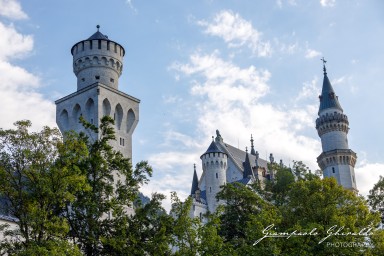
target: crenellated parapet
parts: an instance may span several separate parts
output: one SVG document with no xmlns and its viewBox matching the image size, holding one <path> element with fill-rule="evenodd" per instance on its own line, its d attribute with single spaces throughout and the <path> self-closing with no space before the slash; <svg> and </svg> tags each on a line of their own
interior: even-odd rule
<svg viewBox="0 0 384 256">
<path fill-rule="evenodd" d="M 338 112 L 333 112 L 335 113 L 327 113 L 323 115 L 322 115 L 316 119 L 316 127 L 319 136 L 332 131 L 341 131 L 346 133 L 347 134 L 349 130 L 349 123 L 348 118 L 347 116 L 343 114 Z"/>
<path fill-rule="evenodd" d="M 118 81 L 123 69 L 123 58 L 125 54 L 124 48 L 119 44 L 111 40 L 100 32 L 98 31 L 89 38 L 79 42 L 74 45 L 71 50 L 73 57 L 73 71 L 77 77 L 77 83 L 78 91 L 88 86 L 97 82 L 106 85 L 115 89 L 118 89 Z"/>
</svg>

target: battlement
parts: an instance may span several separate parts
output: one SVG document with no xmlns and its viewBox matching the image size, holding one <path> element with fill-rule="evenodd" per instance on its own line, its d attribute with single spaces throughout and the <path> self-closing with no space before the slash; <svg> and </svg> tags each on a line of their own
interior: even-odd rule
<svg viewBox="0 0 384 256">
<path fill-rule="evenodd" d="M 332 131 L 342 131 L 346 133 L 348 133 L 349 129 L 349 124 L 348 117 L 341 113 L 335 112 L 330 114 L 326 113 L 325 115 L 321 115 L 320 117 L 316 119 L 316 128 L 318 132 L 319 136 Z"/>
</svg>

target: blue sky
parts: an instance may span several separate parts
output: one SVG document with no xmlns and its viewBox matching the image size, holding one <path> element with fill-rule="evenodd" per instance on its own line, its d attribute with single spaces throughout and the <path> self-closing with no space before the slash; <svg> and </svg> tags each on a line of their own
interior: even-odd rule
<svg viewBox="0 0 384 256">
<path fill-rule="evenodd" d="M 87 38 L 95 32 L 97 23 L 101 26 L 100 31 L 125 47 L 124 69 L 119 84 L 119 89 L 141 100 L 139 124 L 134 134 L 133 147 L 133 162 L 147 159 L 154 168 L 154 174 L 149 184 L 141 190 L 146 194 L 176 191 L 184 198 L 190 191 L 194 162 L 198 167 L 198 176 L 201 172 L 199 157 L 209 145 L 212 136 L 218 128 L 225 142 L 244 149 L 250 146 L 250 134 L 254 136 L 256 149 L 263 158 L 270 153 L 287 164 L 293 160 L 301 160 L 313 170 L 317 169 L 316 158 L 321 152 L 320 140 L 314 127 L 319 103 L 318 98 L 323 78 L 321 56 L 327 60 L 328 75 L 344 110 L 350 120 L 349 145 L 359 155 L 356 167 L 357 185 L 362 194 L 367 194 L 380 175 L 384 175 L 384 122 L 381 112 L 384 108 L 383 94 L 384 26 L 384 2 L 356 0 L 273 0 L 248 1 L 198 0 L 194 1 L 88 0 L 45 1 L 41 0 L 0 0 L 0 93 L 2 105 L 0 109 L 0 127 L 9 129 L 16 120 L 31 119 L 36 130 L 44 125 L 55 126 L 55 100 L 76 91 L 76 78 L 72 71 L 72 58 L 70 51 L 73 44 Z"/>
</svg>

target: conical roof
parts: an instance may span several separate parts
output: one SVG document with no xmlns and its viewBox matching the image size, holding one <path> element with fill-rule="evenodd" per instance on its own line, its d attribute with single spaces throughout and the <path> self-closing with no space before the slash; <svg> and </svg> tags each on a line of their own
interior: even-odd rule
<svg viewBox="0 0 384 256">
<path fill-rule="evenodd" d="M 194 168 L 194 172 L 192 184 L 191 191 L 191 195 L 194 195 L 196 191 L 196 190 L 200 189 L 198 187 L 198 179 L 196 171 L 196 168 Z"/>
<path fill-rule="evenodd" d="M 86 40 L 96 40 L 100 39 L 105 40 L 109 40 L 107 36 L 98 31 L 96 32 Z"/>
<path fill-rule="evenodd" d="M 245 161 L 243 163 L 244 170 L 243 174 L 243 178 L 246 178 L 253 175 L 251 163 L 248 152 L 247 151 Z"/>
<path fill-rule="evenodd" d="M 319 113 L 323 110 L 331 108 L 335 108 L 340 110 L 343 111 L 336 95 L 327 75 L 326 71 L 324 66 L 324 77 L 323 81 L 322 92 L 319 98 L 320 98 L 320 102 Z"/>
</svg>

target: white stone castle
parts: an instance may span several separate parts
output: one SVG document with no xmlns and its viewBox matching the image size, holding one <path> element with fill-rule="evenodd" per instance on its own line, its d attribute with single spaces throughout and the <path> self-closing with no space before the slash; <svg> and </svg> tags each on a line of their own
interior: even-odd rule
<svg viewBox="0 0 384 256">
<path fill-rule="evenodd" d="M 216 137 L 209 146 L 206 152 L 200 157 L 202 161 L 202 176 L 198 179 L 195 166 L 193 176 L 191 192 L 190 196 L 193 198 L 193 205 L 190 214 L 193 217 L 201 217 L 208 212 L 214 212 L 221 202 L 216 199 L 217 194 L 226 183 L 239 182 L 246 185 L 251 183 L 260 182 L 262 187 L 266 180 L 273 181 L 274 177 L 273 171 L 268 169 L 267 161 L 260 158 L 258 153 L 254 148 L 253 139 L 251 134 L 251 152 L 244 151 L 225 143 L 219 131 L 216 131 Z M 322 58 L 323 62 L 324 77 L 321 96 L 319 96 L 320 104 L 318 115 L 316 122 L 316 128 L 321 139 L 322 145 L 322 152 L 317 159 L 318 164 L 323 172 L 324 177 L 334 177 L 340 185 L 350 190 L 357 192 L 354 168 L 357 156 L 348 146 L 347 134 L 349 130 L 349 124 L 347 116 L 343 114 L 343 110 L 328 78 L 325 66 L 326 61 Z M 270 153 L 269 161 L 274 163 L 274 157 Z"/>
<path fill-rule="evenodd" d="M 123 58 L 125 54 L 124 48 L 119 44 L 111 40 L 99 31 L 99 26 L 97 26 L 97 32 L 90 37 L 77 43 L 70 49 L 73 56 L 73 71 L 77 78 L 77 91 L 56 101 L 56 121 L 61 132 L 72 130 L 79 132 L 85 130 L 79 121 L 79 117 L 82 116 L 89 122 L 99 127 L 100 119 L 104 116 L 113 116 L 115 123 L 116 141 L 111 143 L 115 150 L 120 151 L 125 157 L 132 158 L 132 134 L 139 120 L 139 106 L 140 100 L 118 90 L 118 82 L 123 69 Z M 87 134 L 92 138 L 96 139 L 97 134 Z"/>
<path fill-rule="evenodd" d="M 106 115 L 114 116 L 117 141 L 111 143 L 114 149 L 120 151 L 125 157 L 132 158 L 132 134 L 139 120 L 139 106 L 140 100 L 118 90 L 118 82 L 123 69 L 123 59 L 125 51 L 121 45 L 111 40 L 100 32 L 97 25 L 97 32 L 90 37 L 75 44 L 71 50 L 73 57 L 73 70 L 77 78 L 77 91 L 56 101 L 56 118 L 58 126 L 62 133 L 70 130 L 85 131 L 78 118 L 82 116 L 89 122 L 98 126 L 101 118 Z M 240 182 L 244 184 L 248 184 L 258 181 L 262 184 L 267 180 L 274 180 L 274 173 L 268 169 L 267 161 L 260 158 L 254 147 L 252 136 L 250 152 L 241 150 L 225 142 L 219 131 L 216 131 L 216 137 L 209 146 L 206 152 L 201 156 L 203 171 L 199 180 L 195 168 L 192 183 L 191 196 L 193 200 L 193 207 L 190 215 L 200 217 L 207 212 L 214 212 L 220 203 L 216 199 L 217 194 L 226 183 Z M 317 159 L 319 165 L 325 177 L 335 177 L 340 185 L 357 192 L 354 170 L 356 155 L 348 146 L 347 135 L 349 128 L 348 120 L 342 109 L 329 80 L 324 66 L 324 79 L 316 128 L 321 139 L 323 151 Z M 16 221 L 11 217 L 7 216 L 0 206 L 0 223 Z M 88 134 L 91 138 L 96 139 L 97 134 Z M 274 162 L 273 154 L 270 154 L 269 161 Z"/>
</svg>

